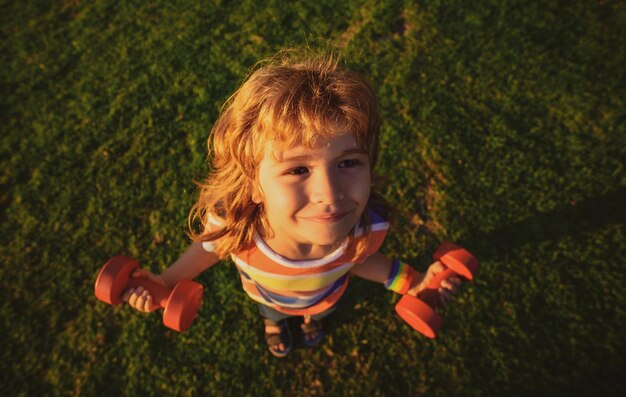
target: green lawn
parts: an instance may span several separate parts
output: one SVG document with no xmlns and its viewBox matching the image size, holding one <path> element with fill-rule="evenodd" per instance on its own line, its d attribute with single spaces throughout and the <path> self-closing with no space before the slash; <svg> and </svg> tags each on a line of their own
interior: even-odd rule
<svg viewBox="0 0 626 397">
<path fill-rule="evenodd" d="M 1 2 L 1 29 L 0 256 L 1 388 L 7 396 L 76 395 L 298 396 L 303 395 L 403 396 L 620 395 L 626 366 L 625 220 L 626 182 L 624 163 L 626 148 L 626 4 L 622 1 L 358 1 L 301 1 L 286 7 L 282 1 L 209 1 L 94 2 L 68 1 Z M 97 271 L 108 258 L 119 253 L 135 257 L 155 272 L 167 267 L 187 245 L 187 214 L 196 196 L 194 181 L 203 178 L 208 170 L 205 140 L 223 102 L 242 81 L 251 65 L 284 47 L 339 47 L 348 66 L 365 73 L 377 88 L 383 118 L 379 172 L 384 178 L 383 194 L 398 208 L 399 220 L 382 250 L 425 269 L 438 242 L 450 240 L 464 245 L 482 261 L 478 279 L 466 285 L 456 303 L 444 311 L 445 329 L 432 341 L 411 330 L 392 310 L 398 297 L 373 283 L 354 278 L 341 306 L 326 325 L 329 334 L 319 349 L 296 348 L 285 361 L 271 357 L 264 344 L 255 305 L 242 293 L 234 265 L 222 263 L 197 278 L 205 287 L 205 297 L 195 324 L 184 334 L 167 331 L 157 314 L 142 315 L 126 307 L 113 308 L 96 300 L 92 291 Z"/>
</svg>

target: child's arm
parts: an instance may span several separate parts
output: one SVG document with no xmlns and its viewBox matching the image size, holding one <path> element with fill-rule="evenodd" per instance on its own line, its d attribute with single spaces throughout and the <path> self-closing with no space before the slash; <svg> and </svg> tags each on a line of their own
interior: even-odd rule
<svg viewBox="0 0 626 397">
<path fill-rule="evenodd" d="M 218 262 L 219 258 L 215 253 L 205 250 L 200 242 L 193 242 L 174 263 L 162 272 L 161 276 L 165 284 L 169 288 L 173 288 L 180 280 L 187 279 L 192 279 Z"/>
<path fill-rule="evenodd" d="M 200 242 L 194 242 L 187 248 L 175 262 L 161 273 L 157 275 L 145 269 L 139 269 L 132 273 L 131 277 L 146 278 L 172 289 L 180 280 L 187 279 L 192 279 L 218 262 L 220 258 L 215 253 L 205 250 Z M 152 297 L 148 290 L 139 287 L 136 289 L 130 289 L 125 292 L 122 299 L 135 309 L 144 312 L 149 312 L 156 309 L 152 304 Z"/>
<path fill-rule="evenodd" d="M 369 257 L 363 262 L 353 267 L 350 272 L 355 275 L 365 279 L 383 284 L 387 281 L 392 269 L 392 260 L 378 252 Z M 445 270 L 445 267 L 440 261 L 432 263 L 425 273 L 416 272 L 410 287 L 406 293 L 413 296 L 417 296 L 421 291 L 425 289 L 435 275 L 441 271 Z M 461 284 L 461 280 L 457 277 L 451 277 L 442 281 L 438 292 L 441 298 L 441 302 L 444 306 L 449 301 L 453 300 L 455 295 L 458 291 L 457 287 Z"/>
</svg>

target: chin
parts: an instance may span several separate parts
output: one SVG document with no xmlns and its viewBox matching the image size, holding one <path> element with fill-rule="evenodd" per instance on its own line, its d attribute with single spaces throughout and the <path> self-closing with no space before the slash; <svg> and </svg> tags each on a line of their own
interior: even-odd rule
<svg viewBox="0 0 626 397">
<path fill-rule="evenodd" d="M 347 230 L 325 231 L 321 231 L 317 233 L 311 235 L 309 240 L 313 243 L 317 245 L 334 245 L 343 242 L 349 233 L 349 229 Z"/>
</svg>

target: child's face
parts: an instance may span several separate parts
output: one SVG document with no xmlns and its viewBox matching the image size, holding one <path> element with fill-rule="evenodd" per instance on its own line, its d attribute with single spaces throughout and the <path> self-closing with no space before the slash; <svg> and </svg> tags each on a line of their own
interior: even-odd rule
<svg viewBox="0 0 626 397">
<path fill-rule="evenodd" d="M 272 152 L 271 144 L 267 145 L 264 157 L 258 167 L 258 184 L 261 190 L 253 196 L 253 201 L 263 203 L 267 220 L 274 234 L 265 238 L 267 243 L 280 254 L 295 259 L 312 259 L 306 256 L 326 252 L 344 240 L 361 215 L 367 203 L 370 193 L 371 178 L 368 153 L 357 147 L 353 134 L 346 133 L 321 142 L 316 148 L 310 149 L 303 146 L 296 146 Z"/>
</svg>

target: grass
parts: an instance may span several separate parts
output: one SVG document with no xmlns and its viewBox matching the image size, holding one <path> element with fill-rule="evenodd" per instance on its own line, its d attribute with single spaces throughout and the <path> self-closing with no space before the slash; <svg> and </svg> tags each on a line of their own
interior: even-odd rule
<svg viewBox="0 0 626 397">
<path fill-rule="evenodd" d="M 406 1 L 312 2 L 215 2 L 2 2 L 0 190 L 2 360 L 0 380 L 6 395 L 328 395 L 383 396 L 421 394 L 438 396 L 541 395 L 620 395 L 626 363 L 624 270 L 626 181 L 623 161 L 625 152 L 626 8 L 623 1 L 521 2 Z M 225 262 L 198 277 L 206 292 L 198 319 L 186 333 L 176 334 L 163 327 L 157 314 L 147 316 L 96 302 L 92 288 L 98 268 L 111 256 L 120 252 L 137 258 L 155 272 L 173 262 L 186 245 L 186 215 L 196 196 L 194 182 L 207 173 L 206 138 L 222 104 L 255 63 L 282 48 L 330 43 L 340 48 L 348 65 L 367 74 L 378 92 L 383 119 L 379 173 L 385 177 L 383 192 L 402 214 L 383 251 L 401 257 L 424 270 L 438 242 L 456 240 L 481 259 L 480 277 L 465 287 L 456 304 L 445 310 L 446 327 L 436 340 L 427 340 L 402 323 L 392 309 L 398 297 L 364 280 L 354 279 L 337 313 L 327 323 L 329 334 L 319 349 L 296 348 L 286 360 L 276 360 L 265 350 L 255 306 L 241 291 L 234 266 Z"/>
</svg>

